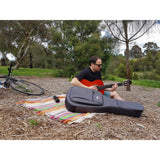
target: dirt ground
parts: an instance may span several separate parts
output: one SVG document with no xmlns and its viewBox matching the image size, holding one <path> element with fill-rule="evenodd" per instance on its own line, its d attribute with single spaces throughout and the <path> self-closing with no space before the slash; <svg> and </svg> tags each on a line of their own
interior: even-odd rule
<svg viewBox="0 0 160 160">
<path fill-rule="evenodd" d="M 109 113 L 99 114 L 89 119 L 87 119 L 80 123 L 68 124 L 64 124 L 57 121 L 53 120 L 48 117 L 44 115 L 37 115 L 35 111 L 27 109 L 20 105 L 14 102 L 25 100 L 31 98 L 35 98 L 35 96 L 28 96 L 21 93 L 17 92 L 12 89 L 0 89 L 0 139 L 3 140 L 160 140 L 160 107 L 158 107 L 157 103 L 160 102 L 160 88 L 149 88 L 131 85 L 131 91 L 126 91 L 126 87 L 119 87 L 117 91 L 126 101 L 139 102 L 144 106 L 144 111 L 141 117 L 137 118 L 120 115 L 111 114 Z M 67 78 L 59 78 L 47 77 L 43 78 L 33 77 L 19 77 L 21 78 L 35 83 L 40 85 L 45 90 L 45 94 L 42 96 L 51 96 L 59 94 L 67 93 L 67 90 L 71 87 L 70 83 Z M 30 119 L 39 123 L 36 125 L 30 123 Z M 112 83 L 109 81 L 105 81 L 105 84 Z"/>
</svg>

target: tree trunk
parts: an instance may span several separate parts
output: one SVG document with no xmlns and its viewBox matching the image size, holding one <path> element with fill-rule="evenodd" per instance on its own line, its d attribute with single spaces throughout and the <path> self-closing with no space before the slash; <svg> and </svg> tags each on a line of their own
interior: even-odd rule
<svg viewBox="0 0 160 160">
<path fill-rule="evenodd" d="M 17 62 L 14 68 L 16 69 L 19 68 L 20 63 L 24 60 L 23 59 L 27 53 L 28 50 L 31 42 L 30 43 L 29 39 L 33 31 L 39 26 L 45 23 L 41 23 L 37 25 L 32 28 L 30 32 L 26 34 L 26 37 L 21 47 L 18 52 L 17 57 L 19 57 L 17 60 Z M 22 27 L 20 23 L 17 24 L 21 27 Z M 27 45 L 27 47 L 26 48 L 23 46 Z M 26 49 L 25 50 L 25 51 L 22 50 Z M 24 29 L 23 27 L 22 29 Z"/>
<path fill-rule="evenodd" d="M 29 54 L 29 58 L 30 68 L 33 68 L 33 63 L 32 52 Z"/>
<path fill-rule="evenodd" d="M 14 67 L 14 69 L 18 69 L 20 64 L 24 58 L 27 53 L 28 50 L 30 46 L 30 44 L 28 44 L 21 58 L 19 59 Z"/>
<path fill-rule="evenodd" d="M 7 58 L 1 58 L 1 66 L 6 66 L 7 64 Z"/>
<path fill-rule="evenodd" d="M 127 79 L 130 80 L 130 74 L 129 61 L 129 45 L 128 34 L 127 30 L 128 32 L 128 26 L 127 21 L 123 21 L 124 30 L 126 39 L 126 48 L 125 52 L 126 60 L 126 65 L 127 75 Z M 126 90 L 128 91 L 132 90 L 130 88 L 130 85 L 126 87 Z"/>
</svg>

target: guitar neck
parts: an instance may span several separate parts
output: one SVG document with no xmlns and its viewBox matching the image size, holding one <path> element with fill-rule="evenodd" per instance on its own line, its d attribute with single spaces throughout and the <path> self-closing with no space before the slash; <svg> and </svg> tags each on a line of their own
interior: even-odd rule
<svg viewBox="0 0 160 160">
<path fill-rule="evenodd" d="M 97 86 L 98 90 L 104 90 L 106 88 L 113 88 L 111 87 L 115 84 L 109 84 L 107 85 Z M 122 86 L 124 84 L 122 83 L 117 83 L 118 86 Z"/>
</svg>

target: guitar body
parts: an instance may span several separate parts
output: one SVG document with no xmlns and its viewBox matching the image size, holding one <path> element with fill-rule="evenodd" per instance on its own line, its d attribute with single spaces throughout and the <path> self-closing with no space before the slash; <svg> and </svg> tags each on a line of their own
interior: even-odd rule
<svg viewBox="0 0 160 160">
<path fill-rule="evenodd" d="M 82 79 L 80 82 L 85 85 L 89 87 L 91 86 L 95 86 L 93 85 L 98 86 L 103 86 L 104 84 L 102 80 L 96 80 L 91 82 L 85 79 Z M 104 93 L 104 88 L 103 90 L 99 90 L 103 95 Z"/>
<path fill-rule="evenodd" d="M 85 79 L 82 79 L 80 82 L 85 85 L 89 87 L 92 86 L 97 86 L 98 91 L 100 91 L 103 95 L 105 90 L 103 89 L 108 88 L 113 88 L 111 87 L 115 84 L 111 84 L 105 85 L 104 84 L 102 80 L 96 80 L 91 82 Z M 123 81 L 122 83 L 117 83 L 118 86 L 127 86 L 131 84 L 133 82 L 129 80 L 125 80 L 127 81 Z"/>
</svg>

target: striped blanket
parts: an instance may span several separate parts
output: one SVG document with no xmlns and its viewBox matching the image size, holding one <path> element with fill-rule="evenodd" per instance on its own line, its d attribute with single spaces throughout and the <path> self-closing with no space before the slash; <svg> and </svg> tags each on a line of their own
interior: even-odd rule
<svg viewBox="0 0 160 160">
<path fill-rule="evenodd" d="M 94 113 L 74 113 L 67 110 L 65 106 L 65 95 L 60 95 L 58 96 L 57 96 L 60 100 L 59 104 L 58 102 L 57 104 L 53 98 L 54 97 L 45 97 L 34 99 L 29 99 L 24 101 L 16 102 L 17 104 L 21 104 L 25 107 L 30 109 L 34 109 L 37 113 L 39 115 L 40 115 L 44 114 L 48 116 L 52 119 L 54 119 L 64 123 L 68 123 L 81 122 L 85 119 L 88 118 L 90 118 L 96 114 Z"/>
</svg>

